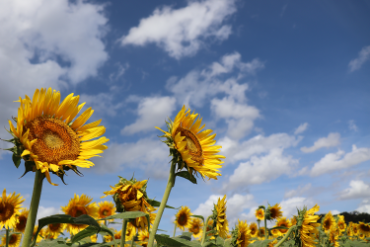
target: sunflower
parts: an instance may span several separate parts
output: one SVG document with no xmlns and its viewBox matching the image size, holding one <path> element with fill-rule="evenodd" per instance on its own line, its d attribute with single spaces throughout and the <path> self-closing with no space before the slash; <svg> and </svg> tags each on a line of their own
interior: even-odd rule
<svg viewBox="0 0 370 247">
<path fill-rule="evenodd" d="M 190 226 L 188 227 L 189 231 L 189 232 L 193 233 L 193 237 L 196 238 L 198 238 L 202 236 L 203 230 L 203 223 L 201 219 L 196 218 L 192 218 L 190 221 Z"/>
<path fill-rule="evenodd" d="M 337 223 L 338 229 L 341 233 L 344 232 L 345 232 L 347 226 L 345 222 L 344 216 L 340 215 L 339 214 L 339 218 Z"/>
<path fill-rule="evenodd" d="M 42 238 L 45 238 L 45 230 L 43 227 L 39 232 L 36 239 L 36 243 L 42 242 L 40 241 L 44 239 Z M 38 229 L 38 226 L 35 226 L 33 232 L 33 239 L 34 239 Z"/>
<path fill-rule="evenodd" d="M 55 185 L 50 178 L 50 171 L 63 179 L 64 171 L 71 169 L 79 174 L 77 167 L 89 168 L 94 165 L 89 159 L 103 152 L 108 147 L 104 145 L 109 139 L 100 136 L 105 133 L 105 126 L 98 126 L 102 120 L 100 120 L 84 125 L 94 111 L 90 107 L 74 120 L 74 119 L 83 107 L 85 103 L 78 105 L 79 96 L 73 96 L 73 93 L 69 95 L 60 104 L 60 92 L 53 91 L 50 87 L 48 90 L 42 88 L 41 90 L 37 89 L 34 94 L 32 100 L 26 95 L 24 100 L 20 96 L 20 105 L 16 119 L 16 129 L 13 124 L 9 119 L 10 131 L 13 136 L 17 148 L 23 151 L 21 155 L 27 161 L 33 161 L 36 169 L 39 169 L 46 177 L 50 184 Z M 99 139 L 91 140 L 99 137 Z"/>
<path fill-rule="evenodd" d="M 8 244 L 10 244 L 7 246 L 12 247 L 16 247 L 20 246 L 21 238 L 22 238 L 22 234 L 18 234 L 14 233 L 9 235 L 9 240 Z M 2 242 L 1 246 L 6 246 L 6 234 L 3 238 L 2 236 Z"/>
<path fill-rule="evenodd" d="M 353 236 L 358 236 L 359 232 L 359 224 L 353 223 L 352 226 L 352 230 L 351 228 Z"/>
<path fill-rule="evenodd" d="M 258 233 L 257 238 L 260 240 L 264 240 L 265 238 L 265 227 L 261 227 L 258 229 Z"/>
<path fill-rule="evenodd" d="M 226 217 L 226 195 L 224 195 L 224 196 L 221 200 L 219 197 L 217 205 L 215 205 L 216 215 L 217 215 L 215 219 L 213 220 L 216 220 L 216 229 L 219 236 L 223 238 L 226 238 L 229 231 L 228 225 L 228 221 Z"/>
<path fill-rule="evenodd" d="M 46 236 L 51 239 L 55 239 L 63 232 L 66 227 L 66 225 L 61 223 L 56 223 L 52 224 L 49 224 L 46 229 L 45 232 L 45 236 Z"/>
<path fill-rule="evenodd" d="M 335 220 L 330 211 L 329 210 L 329 214 L 328 212 L 323 219 L 322 224 L 323 230 L 324 228 L 325 233 L 328 233 L 332 227 L 333 226 L 336 224 Z"/>
<path fill-rule="evenodd" d="M 208 222 L 207 223 L 206 232 L 213 230 L 213 222 L 214 222 L 212 218 L 209 218 Z M 206 236 L 210 236 L 213 234 L 211 233 L 210 233 Z"/>
<path fill-rule="evenodd" d="M 279 230 L 280 229 L 272 229 L 271 232 L 272 236 L 275 238 L 279 237 L 281 234 Z M 273 226 L 276 227 L 276 226 L 277 225 Z"/>
<path fill-rule="evenodd" d="M 6 194 L 6 190 L 4 187 L 3 193 L 1 198 L 0 196 L 0 228 L 1 230 L 4 226 L 6 229 L 14 228 L 18 222 L 17 215 L 18 215 L 23 203 L 25 199 L 19 194 L 15 195 L 14 191 L 13 194 L 9 193 L 8 197 Z"/>
<path fill-rule="evenodd" d="M 73 217 L 77 217 L 85 214 L 90 216 L 94 218 L 98 218 L 98 210 L 97 206 L 95 202 L 90 204 L 91 200 L 93 199 L 83 194 L 81 196 L 74 194 L 74 198 L 71 199 L 66 207 L 61 206 L 62 210 L 64 213 Z M 75 235 L 76 234 L 87 227 L 87 225 L 81 224 L 67 224 L 67 231 L 71 234 Z"/>
<path fill-rule="evenodd" d="M 132 240 L 136 234 L 136 229 L 132 223 L 128 222 L 126 226 L 126 233 L 125 240 L 128 241 Z M 115 230 L 114 239 L 121 239 L 122 231 L 122 229 L 118 231 Z"/>
<path fill-rule="evenodd" d="M 297 223 L 297 216 L 295 216 L 293 215 L 290 220 L 290 221 L 292 225 L 296 225 Z"/>
<path fill-rule="evenodd" d="M 96 243 L 98 238 L 98 235 L 96 234 L 92 235 L 90 237 L 91 242 Z"/>
<path fill-rule="evenodd" d="M 255 215 L 257 219 L 262 221 L 263 219 L 264 221 L 264 209 L 262 208 L 260 208 L 256 210 Z"/>
<path fill-rule="evenodd" d="M 363 222 L 359 222 L 358 225 L 359 230 L 360 234 L 364 234 L 367 238 L 368 237 L 370 236 L 370 228 L 369 224 L 367 224 Z"/>
<path fill-rule="evenodd" d="M 352 230 L 352 226 L 353 222 L 349 222 L 347 229 L 346 227 L 346 232 L 347 236 L 353 236 Z"/>
<path fill-rule="evenodd" d="M 258 233 L 258 227 L 256 223 L 254 222 L 250 224 L 249 227 L 250 231 L 250 235 L 253 237 L 257 237 Z"/>
<path fill-rule="evenodd" d="M 273 247 L 278 243 L 278 239 L 274 239 L 273 241 L 269 242 L 267 247 Z"/>
<path fill-rule="evenodd" d="M 14 229 L 15 232 L 20 232 L 24 233 L 28 216 L 29 210 L 27 208 L 23 208 L 19 215 L 18 216 L 18 221 Z"/>
<path fill-rule="evenodd" d="M 281 206 L 277 203 L 278 204 L 273 205 L 275 206 L 269 207 L 270 216 L 272 219 L 276 219 L 280 217 L 282 217 L 282 215 Z"/>
<path fill-rule="evenodd" d="M 113 202 L 103 201 L 105 202 L 99 202 L 98 205 L 98 217 L 99 219 L 114 215 L 116 211 L 116 207 L 115 207 Z M 111 222 L 115 220 L 113 219 L 109 220 L 107 220 Z"/>
<path fill-rule="evenodd" d="M 216 134 L 212 134 L 212 129 L 202 130 L 206 125 L 201 126 L 202 118 L 198 117 L 198 114 L 192 113 L 184 105 L 175 118 L 174 122 L 170 121 L 168 124 L 168 132 L 165 131 L 157 127 L 156 128 L 165 133 L 165 137 L 169 140 L 164 141 L 172 148 L 178 151 L 181 157 L 180 163 L 182 163 L 180 169 L 182 169 L 185 164 L 190 174 L 199 173 L 203 178 L 206 177 L 217 180 L 217 176 L 221 176 L 218 169 L 222 167 L 224 156 L 217 154 L 222 146 L 213 146 L 216 142 L 215 138 Z"/>
<path fill-rule="evenodd" d="M 147 247 L 148 242 L 149 238 L 149 232 L 145 230 L 140 232 L 139 231 L 138 240 L 142 242 L 140 244 L 145 247 Z"/>
<path fill-rule="evenodd" d="M 286 217 L 279 217 L 281 218 L 277 219 L 276 226 L 281 226 L 285 227 L 290 228 L 292 225 L 289 219 L 286 219 Z M 280 235 L 284 235 L 288 230 L 289 229 L 279 229 Z"/>
<path fill-rule="evenodd" d="M 185 231 L 185 228 L 189 228 L 190 226 L 191 219 L 190 218 L 192 214 L 187 206 L 181 206 L 180 210 L 177 212 L 175 221 L 173 222 L 177 225 L 175 226 L 179 228 L 183 231 Z"/>
<path fill-rule="evenodd" d="M 305 247 L 315 247 L 317 243 L 316 238 L 315 240 L 315 235 L 318 234 L 318 229 L 316 228 L 320 226 L 320 223 L 316 223 L 320 217 L 314 214 L 319 211 L 319 206 L 316 204 L 314 207 L 308 210 L 304 209 L 301 213 L 304 214 L 304 217 L 300 231 L 300 237 L 302 245 L 300 246 Z"/>
<path fill-rule="evenodd" d="M 251 238 L 250 231 L 251 233 L 250 229 L 249 229 L 246 221 L 243 222 L 243 221 L 238 220 L 238 227 L 237 225 L 238 231 L 238 235 L 236 241 L 237 246 L 240 247 L 247 247 L 249 244 L 249 239 Z"/>
<path fill-rule="evenodd" d="M 340 245 L 338 241 L 339 235 L 337 234 L 338 232 L 337 227 L 336 225 L 332 225 L 331 230 L 330 228 L 329 239 L 330 243 L 332 243 L 334 247 L 339 247 Z"/>
</svg>

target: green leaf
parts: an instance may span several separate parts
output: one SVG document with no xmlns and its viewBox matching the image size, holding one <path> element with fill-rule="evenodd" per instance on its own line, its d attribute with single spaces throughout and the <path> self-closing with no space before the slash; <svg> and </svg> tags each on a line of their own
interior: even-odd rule
<svg viewBox="0 0 370 247">
<path fill-rule="evenodd" d="M 155 207 L 159 207 L 161 203 L 162 202 L 157 201 L 153 199 L 147 199 L 147 201 L 151 206 Z M 173 207 L 168 205 L 167 205 L 164 207 L 172 209 L 180 209 L 178 208 Z"/>
<path fill-rule="evenodd" d="M 17 169 L 19 166 L 20 166 L 22 157 L 18 155 L 17 155 L 14 153 L 13 152 L 12 159 Z"/>
<path fill-rule="evenodd" d="M 159 245 L 163 245 L 169 247 L 201 247 L 200 243 L 189 241 L 179 237 L 170 238 L 168 235 L 162 234 L 156 234 L 155 237 L 156 240 Z"/>
<path fill-rule="evenodd" d="M 248 247 L 267 247 L 269 243 L 273 241 L 274 240 L 264 240 L 262 241 L 257 241 L 253 243 L 248 245 Z"/>
<path fill-rule="evenodd" d="M 277 227 L 269 228 L 268 229 L 268 230 L 279 229 L 290 229 L 288 227 L 280 226 L 275 226 Z"/>
<path fill-rule="evenodd" d="M 219 245 L 223 246 L 224 244 L 224 242 L 225 240 L 219 236 L 217 236 L 216 241 L 216 245 L 218 245 L 219 247 Z"/>
<path fill-rule="evenodd" d="M 188 180 L 194 184 L 197 184 L 197 181 L 195 177 L 191 175 L 188 171 L 182 171 L 175 173 L 175 176 L 179 176 L 184 178 Z"/>
<path fill-rule="evenodd" d="M 232 247 L 231 242 L 232 239 L 230 237 L 228 240 L 227 238 L 224 242 L 224 247 Z"/>
<path fill-rule="evenodd" d="M 100 231 L 95 227 L 93 226 L 89 226 L 75 235 L 74 235 L 72 239 L 71 238 L 72 243 L 74 243 L 92 235 L 96 234 Z M 104 232 L 107 233 L 113 237 L 114 235 L 112 231 L 110 229 L 103 225 L 104 226 L 101 226 L 100 232 Z"/>
<path fill-rule="evenodd" d="M 146 217 L 148 222 L 150 222 L 149 214 L 145 214 L 144 212 L 138 211 L 128 211 L 121 213 L 110 216 L 100 219 L 99 220 L 117 219 L 136 219 L 136 218 L 145 216 Z M 150 224 L 148 224 L 148 231 L 150 231 Z"/>
<path fill-rule="evenodd" d="M 201 215 L 191 215 L 191 217 L 199 218 L 203 220 L 204 223 L 204 217 Z"/>
</svg>

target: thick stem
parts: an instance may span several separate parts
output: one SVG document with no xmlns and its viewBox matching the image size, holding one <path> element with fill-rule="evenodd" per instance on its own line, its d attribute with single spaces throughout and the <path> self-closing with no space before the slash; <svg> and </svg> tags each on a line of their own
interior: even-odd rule
<svg viewBox="0 0 370 247">
<path fill-rule="evenodd" d="M 127 220 L 125 219 L 123 219 L 122 226 L 122 230 L 121 237 L 120 246 L 124 247 L 125 245 L 126 228 L 127 224 Z"/>
<path fill-rule="evenodd" d="M 175 237 L 176 229 L 177 227 L 175 222 L 174 225 L 173 237 Z"/>
<path fill-rule="evenodd" d="M 210 217 L 209 215 L 204 223 L 203 229 L 202 240 L 201 245 L 203 245 L 205 241 L 207 228 L 209 219 L 210 219 L 212 215 L 210 215 Z"/>
<path fill-rule="evenodd" d="M 24 237 L 23 238 L 22 247 L 28 247 L 32 238 L 34 228 L 38 209 L 41 195 L 43 179 L 44 179 L 44 175 L 42 174 L 40 170 L 36 170 L 33 191 L 32 197 L 29 209 L 29 212 L 26 225 Z"/>
<path fill-rule="evenodd" d="M 8 247 L 9 241 L 10 240 L 9 237 L 9 230 L 10 229 L 6 228 L 6 247 Z"/>
<path fill-rule="evenodd" d="M 292 230 L 293 230 L 298 226 L 294 225 L 291 227 L 290 227 L 286 234 L 284 236 L 274 247 L 279 247 L 289 236 Z"/>
<path fill-rule="evenodd" d="M 155 236 L 162 216 L 169 197 L 171 190 L 174 185 L 175 179 L 175 169 L 176 163 L 172 162 L 169 176 L 167 186 L 166 188 L 157 214 L 151 231 L 149 236 L 148 245 L 147 247 L 153 247 Z"/>
</svg>

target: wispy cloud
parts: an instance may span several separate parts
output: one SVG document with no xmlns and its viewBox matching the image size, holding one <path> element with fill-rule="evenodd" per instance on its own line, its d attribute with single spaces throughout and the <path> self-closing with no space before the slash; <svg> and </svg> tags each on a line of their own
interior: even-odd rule
<svg viewBox="0 0 370 247">
<path fill-rule="evenodd" d="M 340 144 L 340 134 L 338 133 L 328 133 L 330 134 L 326 137 L 320 138 L 316 141 L 315 141 L 313 146 L 309 147 L 303 147 L 302 146 L 301 151 L 305 153 L 310 153 L 322 148 L 327 147 L 325 148 L 337 146 Z"/>
<path fill-rule="evenodd" d="M 365 62 L 370 59 L 370 46 L 365 46 L 367 47 L 363 47 L 361 51 L 359 52 L 358 57 L 350 61 L 348 66 L 350 72 L 353 72 L 360 69 Z"/>
<path fill-rule="evenodd" d="M 357 132 L 358 130 L 358 129 L 357 125 L 356 125 L 354 120 L 349 120 L 348 124 L 349 122 L 349 129 L 354 131 Z"/>
<path fill-rule="evenodd" d="M 296 128 L 294 134 L 296 135 L 302 133 L 307 129 L 308 125 L 308 123 L 306 122 L 298 126 L 297 129 Z"/>
</svg>

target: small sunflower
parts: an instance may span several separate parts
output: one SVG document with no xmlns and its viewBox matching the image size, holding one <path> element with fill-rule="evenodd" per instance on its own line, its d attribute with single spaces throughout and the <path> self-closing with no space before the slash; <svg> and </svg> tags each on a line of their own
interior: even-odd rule
<svg viewBox="0 0 370 247">
<path fill-rule="evenodd" d="M 251 237 L 250 232 L 251 232 L 250 229 L 249 229 L 246 221 L 243 222 L 243 221 L 238 220 L 238 226 L 237 224 L 238 231 L 238 235 L 236 241 L 237 246 L 240 247 L 246 247 L 248 246 L 250 242 L 249 241 Z"/>
<path fill-rule="evenodd" d="M 7 246 L 12 247 L 16 247 L 20 246 L 21 238 L 22 238 L 22 234 L 18 234 L 14 233 L 9 235 L 9 240 L 8 244 L 10 244 Z M 1 246 L 6 246 L 6 236 L 5 234 L 2 238 L 2 242 Z"/>
<path fill-rule="evenodd" d="M 196 238 L 200 238 L 202 236 L 203 230 L 203 223 L 201 219 L 196 218 L 192 218 L 190 222 L 190 226 L 188 227 L 189 231 L 189 232 L 193 233 L 193 237 Z"/>
<path fill-rule="evenodd" d="M 109 139 L 100 136 L 105 133 L 105 126 L 98 126 L 102 120 L 100 120 L 84 125 L 94 111 L 90 107 L 75 119 L 85 103 L 78 105 L 79 96 L 73 96 L 73 93 L 69 95 L 60 104 L 60 92 L 53 91 L 51 88 L 47 89 L 42 88 L 41 90 L 37 89 L 34 94 L 32 100 L 26 95 L 24 99 L 19 98 L 20 106 L 18 109 L 18 114 L 16 118 L 16 128 L 9 119 L 10 133 L 13 135 L 17 150 L 22 150 L 21 156 L 27 161 L 33 161 L 32 168 L 40 170 L 46 177 L 50 184 L 55 185 L 50 178 L 50 171 L 63 179 L 66 170 L 72 169 L 78 174 L 80 174 L 76 167 L 88 168 L 94 165 L 89 159 L 102 153 L 108 147 L 104 145 Z M 26 161 L 25 166 L 30 165 Z M 18 153 L 13 153 L 18 157 Z M 26 167 L 26 172 L 30 167 Z"/>
<path fill-rule="evenodd" d="M 226 238 L 229 231 L 228 225 L 228 221 L 226 217 L 226 195 L 224 195 L 224 196 L 221 200 L 219 197 L 217 204 L 216 206 L 215 204 L 214 216 L 215 218 L 214 219 L 216 222 L 216 229 L 219 236 L 223 238 Z"/>
<path fill-rule="evenodd" d="M 116 211 L 116 207 L 115 207 L 113 202 L 105 201 L 103 202 L 99 202 L 98 205 L 98 217 L 99 219 L 114 215 Z M 112 219 L 111 220 L 107 220 L 111 222 L 115 220 Z"/>
<path fill-rule="evenodd" d="M 264 240 L 265 238 L 265 227 L 261 227 L 258 229 L 258 233 L 257 238 L 260 240 Z"/>
<path fill-rule="evenodd" d="M 297 216 L 293 215 L 290 220 L 290 221 L 292 225 L 296 225 L 297 223 Z"/>
<path fill-rule="evenodd" d="M 4 188 L 2 195 L 2 197 L 0 197 L 0 228 L 1 230 L 4 226 L 6 229 L 14 228 L 18 222 L 17 216 L 21 212 L 19 212 L 25 199 L 19 194 L 15 195 L 14 191 L 12 195 L 10 192 L 8 196 L 6 194 L 6 189 Z"/>
<path fill-rule="evenodd" d="M 369 224 L 367 224 L 363 222 L 359 222 L 358 224 L 359 232 L 360 234 L 364 234 L 366 237 L 370 236 L 370 228 Z"/>
<path fill-rule="evenodd" d="M 345 232 L 347 225 L 345 222 L 344 216 L 340 215 L 339 214 L 339 218 L 337 223 L 338 229 L 341 233 L 344 232 Z"/>
<path fill-rule="evenodd" d="M 352 230 L 352 226 L 353 222 L 349 222 L 349 224 L 347 228 L 346 227 L 346 231 L 345 231 L 347 236 L 353 236 Z"/>
<path fill-rule="evenodd" d="M 263 219 L 264 221 L 264 209 L 262 208 L 260 208 L 256 210 L 255 215 L 257 219 L 262 221 Z"/>
<path fill-rule="evenodd" d="M 213 224 L 214 222 L 212 218 L 210 218 L 207 223 L 206 232 L 213 230 Z M 211 233 L 207 235 L 209 236 L 213 235 L 211 234 Z"/>
<path fill-rule="evenodd" d="M 144 230 L 140 232 L 139 231 L 138 239 L 140 242 L 141 246 L 146 247 L 147 247 L 148 242 L 149 238 L 149 232 L 145 230 Z"/>
<path fill-rule="evenodd" d="M 174 222 L 177 225 L 175 226 L 179 228 L 183 231 L 185 231 L 185 228 L 189 228 L 190 226 L 191 219 L 190 218 L 192 214 L 187 206 L 181 206 L 181 207 L 177 214 L 176 213 L 176 218 Z"/>
<path fill-rule="evenodd" d="M 281 231 L 280 233 L 279 229 L 272 229 L 271 232 L 272 236 L 275 238 L 279 237 L 280 235 L 281 237 Z M 275 227 L 278 225 L 273 226 Z"/>
<path fill-rule="evenodd" d="M 273 241 L 269 242 L 267 247 L 273 247 L 278 243 L 278 239 L 274 239 Z"/>
<path fill-rule="evenodd" d="M 55 239 L 63 232 L 66 227 L 66 224 L 59 223 L 55 223 L 53 224 L 49 224 L 46 229 L 45 232 L 45 236 L 46 236 L 51 239 Z"/>
<path fill-rule="evenodd" d="M 38 243 L 42 241 L 45 237 L 45 228 L 42 228 L 39 232 L 36 239 L 36 243 Z M 33 239 L 34 239 L 38 229 L 38 228 L 37 224 L 34 228 L 33 233 Z"/>
<path fill-rule="evenodd" d="M 23 208 L 19 215 L 18 216 L 18 221 L 14 229 L 15 232 L 20 232 L 24 233 L 28 216 L 29 210 L 27 208 Z"/>
<path fill-rule="evenodd" d="M 282 215 L 281 206 L 278 204 L 273 205 L 275 206 L 269 207 L 270 216 L 272 219 L 276 219 L 282 217 Z"/>
<path fill-rule="evenodd" d="M 286 217 L 279 217 L 281 218 L 277 219 L 276 226 L 281 226 L 285 227 L 290 228 L 292 225 L 289 219 L 286 219 Z M 280 231 L 281 235 L 283 235 L 289 230 L 287 229 L 279 229 L 279 233 Z"/>
<path fill-rule="evenodd" d="M 352 233 L 354 236 L 358 236 L 359 232 L 359 224 L 354 223 L 353 222 L 352 227 L 351 231 L 352 229 Z"/>
<path fill-rule="evenodd" d="M 222 167 L 224 156 L 217 154 L 222 146 L 215 146 L 216 140 L 214 140 L 216 134 L 212 134 L 212 129 L 202 130 L 206 125 L 201 126 L 202 118 L 198 117 L 198 114 L 192 113 L 184 105 L 173 121 L 168 122 L 168 132 L 156 127 L 160 131 L 164 132 L 168 140 L 164 142 L 172 149 L 177 150 L 181 157 L 179 170 L 186 166 L 190 174 L 199 173 L 203 178 L 206 177 L 217 180 L 217 176 L 222 176 L 218 169 Z"/>
<path fill-rule="evenodd" d="M 317 243 L 315 236 L 318 234 L 318 229 L 317 229 L 320 225 L 320 223 L 316 223 L 320 217 L 314 214 L 319 211 L 319 207 L 317 204 L 312 208 L 306 211 L 306 207 L 303 211 L 299 211 L 299 215 L 303 214 L 304 217 L 300 231 L 300 237 L 302 245 L 302 247 L 315 247 Z"/>
<path fill-rule="evenodd" d="M 340 245 L 338 241 L 339 235 L 337 234 L 338 232 L 337 227 L 336 225 L 332 225 L 331 230 L 330 228 L 329 239 L 330 243 L 333 244 L 334 247 L 339 247 Z"/>
<path fill-rule="evenodd" d="M 329 214 L 328 212 L 323 219 L 322 224 L 323 230 L 324 228 L 325 233 L 328 233 L 332 227 L 333 226 L 336 224 L 335 220 L 331 212 L 329 210 Z"/>
<path fill-rule="evenodd" d="M 98 209 L 96 203 L 91 203 L 92 199 L 84 194 L 82 194 L 80 198 L 80 196 L 75 194 L 74 198 L 70 199 L 70 200 L 67 206 L 63 207 L 63 205 L 61 208 L 64 213 L 73 217 L 77 217 L 85 214 L 90 216 L 94 218 L 98 218 Z M 67 231 L 71 234 L 75 235 L 76 234 L 87 227 L 87 225 L 79 224 L 67 224 Z"/>
<path fill-rule="evenodd" d="M 258 233 L 258 227 L 256 223 L 254 222 L 249 225 L 250 235 L 253 237 L 257 237 Z"/>
</svg>

